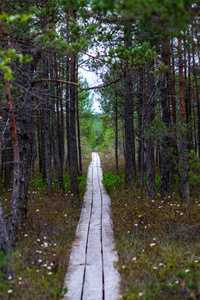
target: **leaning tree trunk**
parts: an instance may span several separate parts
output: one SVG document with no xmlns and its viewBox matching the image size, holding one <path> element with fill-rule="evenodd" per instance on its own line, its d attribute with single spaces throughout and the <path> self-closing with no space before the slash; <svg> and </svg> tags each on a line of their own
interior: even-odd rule
<svg viewBox="0 0 200 300">
<path fill-rule="evenodd" d="M 71 188 L 71 192 L 76 198 L 78 195 L 78 182 L 77 178 L 78 172 L 77 148 L 76 133 L 76 89 L 75 85 L 70 85 L 70 178 Z M 75 74 L 76 66 L 76 58 L 75 54 L 71 54 L 71 65 L 70 76 L 70 80 L 72 83 L 76 83 L 76 78 Z M 72 14 L 72 16 L 75 20 L 76 14 L 74 10 L 73 9 Z M 72 40 L 73 44 L 74 40 Z"/>
<path fill-rule="evenodd" d="M 125 127 L 125 180 L 127 185 L 131 185 L 135 180 L 136 176 L 135 155 L 134 129 L 133 116 L 133 83 L 132 72 L 130 67 L 128 61 L 126 61 L 126 67 L 124 83 L 125 83 L 124 107 Z M 124 43 L 127 49 L 131 48 L 132 44 L 131 29 L 128 25 L 124 27 Z"/>
</svg>

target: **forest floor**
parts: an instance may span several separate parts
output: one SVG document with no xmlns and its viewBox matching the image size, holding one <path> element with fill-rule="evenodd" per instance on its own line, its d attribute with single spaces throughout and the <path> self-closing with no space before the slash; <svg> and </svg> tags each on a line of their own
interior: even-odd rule
<svg viewBox="0 0 200 300">
<path fill-rule="evenodd" d="M 200 221 L 199 217 L 200 213 L 199 174 L 196 176 L 194 168 L 190 176 L 190 182 L 191 194 L 190 205 L 182 203 L 178 194 L 178 190 L 176 178 L 173 178 L 173 182 L 170 195 L 165 201 L 161 198 L 159 186 L 160 184 L 160 177 L 156 175 L 157 192 L 155 198 L 147 201 L 145 189 L 141 190 L 138 176 L 134 188 L 127 188 L 124 183 L 124 162 L 120 161 L 119 173 L 116 174 L 114 158 L 109 154 L 103 154 L 101 157 L 103 172 L 103 183 L 110 195 L 112 203 L 112 216 L 114 224 L 114 232 L 119 259 L 117 266 L 121 274 L 122 280 L 122 289 L 123 299 L 144 299 L 148 300 L 152 299 L 159 300 L 164 299 L 168 300 L 189 299 L 200 299 Z"/>
<path fill-rule="evenodd" d="M 124 299 L 169 300 L 200 299 L 200 223 L 199 219 L 200 211 L 200 196 L 199 171 L 195 159 L 190 161 L 190 180 L 191 196 L 190 205 L 182 203 L 178 194 L 177 178 L 173 178 L 173 182 L 170 195 L 164 202 L 160 195 L 160 177 L 156 175 L 157 192 L 155 198 L 151 200 L 146 200 L 146 190 L 141 190 L 138 176 L 135 186 L 131 188 L 127 188 L 124 183 L 124 162 L 120 161 L 119 174 L 115 172 L 114 155 L 101 154 L 101 163 L 104 174 L 103 183 L 110 195 L 112 201 L 111 205 L 115 239 L 119 258 L 117 267 L 121 274 L 122 281 L 121 288 Z M 37 169 L 32 174 L 29 192 L 29 201 L 26 221 L 21 230 L 16 249 L 12 253 L 13 264 L 16 277 L 10 278 L 9 282 L 4 282 L 0 275 L 0 300 L 60 299 L 66 291 L 62 289 L 70 254 L 71 248 L 79 218 L 86 185 L 86 175 L 91 156 L 84 163 L 84 175 L 79 179 L 81 194 L 81 198 L 75 201 L 69 190 L 69 177 L 65 174 L 65 194 L 55 190 L 51 198 L 47 196 L 45 186 Z M 10 211 L 12 189 L 5 189 L 1 188 L 1 198 L 5 215 Z M 4 264 L 4 258 L 1 254 L 0 263 Z"/>
<path fill-rule="evenodd" d="M 42 181 L 41 176 L 37 168 L 33 170 L 30 183 L 27 216 L 19 235 L 16 249 L 12 253 L 12 258 L 15 278 L 10 278 L 9 282 L 4 282 L 0 273 L 0 300 L 26 300 L 59 299 L 63 296 L 65 291 L 62 290 L 70 254 L 71 248 L 79 218 L 86 186 L 86 177 L 89 164 L 91 160 L 91 155 L 83 159 L 83 176 L 79 178 L 80 199 L 75 200 L 70 191 L 69 175 L 64 175 L 65 192 L 61 192 L 55 188 L 51 199 L 47 196 L 45 184 Z M 1 200 L 5 215 L 10 212 L 12 187 L 5 189 L 1 188 Z M 0 264 L 5 263 L 5 258 L 0 254 Z"/>
</svg>

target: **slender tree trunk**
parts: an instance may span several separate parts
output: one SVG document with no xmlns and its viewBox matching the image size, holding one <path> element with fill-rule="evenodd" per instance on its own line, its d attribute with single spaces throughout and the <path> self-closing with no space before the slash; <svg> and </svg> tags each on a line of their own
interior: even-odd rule
<svg viewBox="0 0 200 300">
<path fill-rule="evenodd" d="M 170 182 L 171 164 L 169 155 L 168 151 L 171 144 L 170 138 L 168 134 L 169 133 L 164 133 L 162 139 L 161 151 L 160 155 L 161 175 L 161 193 L 162 197 L 165 197 L 169 195 Z M 170 105 L 169 86 L 169 71 L 163 70 L 162 79 L 161 95 L 162 115 L 162 121 L 164 125 L 165 123 L 166 129 L 167 131 L 171 123 Z M 170 66 L 170 42 L 167 38 L 163 38 L 162 43 L 162 61 L 165 66 L 169 68 Z"/>
<path fill-rule="evenodd" d="M 125 123 L 125 180 L 127 185 L 132 185 L 135 180 L 136 176 L 135 155 L 134 131 L 133 114 L 133 80 L 132 76 L 131 69 L 128 62 L 126 62 L 126 67 L 124 83 L 125 83 L 124 109 Z M 124 43 L 126 47 L 126 49 L 129 49 L 132 45 L 131 29 L 129 25 L 125 25 L 124 30 Z"/>
<path fill-rule="evenodd" d="M 60 188 L 63 189 L 63 174 L 60 159 L 59 154 L 59 150 L 57 132 L 57 128 L 55 110 L 55 96 L 54 83 L 52 82 L 50 83 L 51 95 L 51 106 L 52 124 L 52 139 L 53 155 L 55 163 L 55 166 L 58 178 Z M 53 58 L 51 53 L 50 56 L 50 78 L 53 79 Z"/>
<path fill-rule="evenodd" d="M 71 188 L 71 192 L 76 198 L 78 195 L 78 182 L 77 178 L 78 172 L 77 148 L 76 135 L 76 89 L 75 85 L 70 85 L 70 178 Z M 76 56 L 72 53 L 71 58 L 71 59 L 70 81 L 75 83 L 76 81 L 75 71 L 76 69 Z M 76 13 L 73 9 L 72 14 L 72 18 L 76 19 Z M 74 42 L 73 38 L 72 40 L 72 44 Z"/>
<path fill-rule="evenodd" d="M 80 128 L 79 115 L 79 111 L 78 94 L 78 87 L 76 87 L 76 104 L 77 120 L 77 129 L 78 145 L 78 149 L 79 165 L 79 172 L 81 176 L 82 174 L 82 164 L 81 149 L 81 145 Z M 78 83 L 78 67 L 76 69 L 76 83 Z M 76 64 L 78 65 L 78 63 Z"/>
<path fill-rule="evenodd" d="M 180 148 L 182 164 L 183 173 L 182 178 L 182 183 L 183 195 L 184 201 L 188 201 L 190 196 L 189 191 L 188 169 L 188 165 L 187 146 L 187 142 L 186 121 L 186 110 L 185 106 L 184 89 L 183 67 L 182 52 L 182 43 L 181 38 L 178 38 L 178 45 L 179 65 L 179 86 L 180 104 L 181 120 L 182 126 L 181 130 L 182 132 L 180 144 Z"/>
<path fill-rule="evenodd" d="M 118 98 L 117 87 L 115 83 L 115 155 L 116 169 L 117 175 L 118 173 Z"/>
<path fill-rule="evenodd" d="M 14 275 L 12 267 L 10 263 L 9 253 L 10 247 L 11 249 L 9 238 L 7 232 L 6 225 L 4 221 L 4 217 L 2 208 L 1 201 L 0 202 L 0 252 L 3 251 L 3 252 L 7 258 L 7 264 L 3 265 L 0 270 L 5 275 L 5 279 L 8 279 L 11 275 L 12 279 Z"/>
<path fill-rule="evenodd" d="M 45 149 L 46 177 L 47 191 L 49 195 L 50 197 L 52 193 L 52 180 L 51 161 L 51 151 L 50 132 L 50 124 L 49 105 L 49 101 L 48 96 L 44 96 L 44 135 L 45 141 L 44 139 Z M 48 59 L 45 57 L 43 57 L 43 69 L 44 75 L 43 73 L 44 78 L 48 79 Z M 48 84 L 45 80 L 44 83 L 44 94 L 48 95 Z"/>
<path fill-rule="evenodd" d="M 196 65 L 195 61 L 194 46 L 193 44 L 192 49 L 192 54 L 193 66 L 194 74 L 193 72 L 195 87 L 195 92 L 197 107 L 197 143 L 198 155 L 200 158 L 200 105 L 199 96 L 198 85 L 196 71 L 195 65 Z"/>
<path fill-rule="evenodd" d="M 66 128 L 67 146 L 67 155 L 66 168 L 66 172 L 70 167 L 70 156 L 69 158 L 70 150 L 70 116 L 69 112 L 70 108 L 69 89 L 69 85 L 67 83 L 66 85 Z M 69 55 L 67 55 L 66 60 L 66 81 L 69 81 Z M 69 14 L 68 12 L 66 17 L 67 35 L 67 42 L 69 45 Z"/>
<path fill-rule="evenodd" d="M 147 66 L 147 92 L 146 113 L 146 130 L 147 134 L 146 139 L 146 177 L 147 197 L 152 199 L 155 195 L 155 173 L 154 152 L 154 145 L 152 141 L 148 136 L 148 131 L 152 122 L 154 119 L 154 88 L 155 90 L 154 83 L 154 79 L 153 75 L 149 74 L 154 64 L 149 62 Z"/>
<path fill-rule="evenodd" d="M 144 185 L 144 116 L 145 92 L 144 71 L 142 71 L 139 75 L 139 80 L 138 99 L 138 120 L 139 134 L 139 138 L 138 157 L 138 170 L 140 173 L 140 181 L 141 189 L 143 189 Z"/>
</svg>

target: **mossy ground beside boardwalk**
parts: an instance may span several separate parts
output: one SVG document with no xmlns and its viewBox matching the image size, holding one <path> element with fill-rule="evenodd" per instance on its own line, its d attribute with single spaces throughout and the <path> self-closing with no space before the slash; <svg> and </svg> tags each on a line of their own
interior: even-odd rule
<svg viewBox="0 0 200 300">
<path fill-rule="evenodd" d="M 81 193 L 80 199 L 75 200 L 70 192 L 69 181 L 69 177 L 65 175 L 65 193 L 55 190 L 51 198 L 46 195 L 46 188 L 41 179 L 38 171 L 34 169 L 29 191 L 29 201 L 26 222 L 23 224 L 22 229 L 18 237 L 18 241 L 16 249 L 12 252 L 12 257 L 16 278 L 8 280 L 10 281 L 5 283 L 0 275 L 0 299 L 4 300 L 13 299 L 18 300 L 49 299 L 53 300 L 62 298 L 62 288 L 66 271 L 72 244 L 79 218 L 82 205 L 82 199 L 85 192 L 87 170 L 91 157 L 83 160 L 83 175 L 79 180 L 79 185 Z M 11 189 L 5 190 L 1 196 L 5 215 L 9 213 L 11 201 Z M 0 261 L 3 262 L 3 257 L 0 257 Z"/>
<path fill-rule="evenodd" d="M 177 192 L 177 186 L 174 184 L 170 194 L 165 202 L 162 200 L 158 190 L 155 198 L 151 200 L 146 200 L 146 190 L 141 191 L 138 179 L 135 187 L 127 189 L 124 184 L 123 169 L 123 163 L 121 163 L 119 175 L 115 174 L 115 167 L 114 160 L 108 155 L 101 155 L 102 166 L 104 173 L 104 185 L 109 192 L 112 203 L 112 216 L 114 224 L 114 231 L 119 258 L 118 267 L 122 277 L 122 285 L 123 299 L 129 300 L 134 299 L 159 300 L 164 299 L 168 300 L 187 299 L 200 299 L 200 206 L 199 187 L 194 189 L 194 181 L 192 190 L 191 205 L 186 205 L 181 202 Z M 157 180 L 159 186 L 159 178 Z"/>
</svg>

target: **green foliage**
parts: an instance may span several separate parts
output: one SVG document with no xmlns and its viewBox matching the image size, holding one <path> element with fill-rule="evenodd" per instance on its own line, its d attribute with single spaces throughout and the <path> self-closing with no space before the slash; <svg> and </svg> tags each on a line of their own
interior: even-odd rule
<svg viewBox="0 0 200 300">
<path fill-rule="evenodd" d="M 105 188 L 109 193 L 113 190 L 114 190 L 123 186 L 125 182 L 124 181 L 124 176 L 120 176 L 116 174 L 118 173 L 111 174 L 113 173 L 107 172 L 105 173 L 103 173 L 103 180 L 102 182 Z"/>
</svg>

